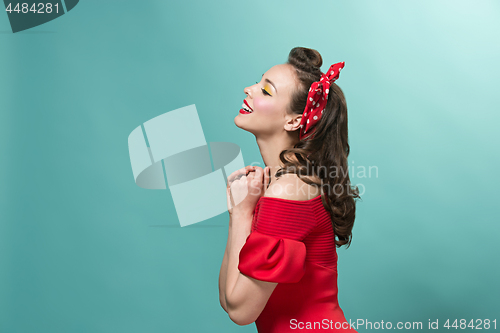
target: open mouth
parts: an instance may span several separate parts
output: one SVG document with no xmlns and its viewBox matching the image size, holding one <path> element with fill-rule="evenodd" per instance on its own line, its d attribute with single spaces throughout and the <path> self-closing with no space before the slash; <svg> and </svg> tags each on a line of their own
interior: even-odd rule
<svg viewBox="0 0 500 333">
<path fill-rule="evenodd" d="M 244 114 L 250 113 L 254 112 L 253 111 L 248 105 L 245 100 L 244 102 L 243 100 L 243 105 L 242 103 L 240 113 L 246 113 Z"/>
</svg>

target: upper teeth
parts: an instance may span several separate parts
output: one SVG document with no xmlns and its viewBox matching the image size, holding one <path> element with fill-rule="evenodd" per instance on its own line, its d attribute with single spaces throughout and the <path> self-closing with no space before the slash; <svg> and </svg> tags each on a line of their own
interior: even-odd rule
<svg viewBox="0 0 500 333">
<path fill-rule="evenodd" d="M 243 102 L 242 107 L 243 109 L 248 112 L 252 112 L 252 110 L 244 103 Z"/>
</svg>

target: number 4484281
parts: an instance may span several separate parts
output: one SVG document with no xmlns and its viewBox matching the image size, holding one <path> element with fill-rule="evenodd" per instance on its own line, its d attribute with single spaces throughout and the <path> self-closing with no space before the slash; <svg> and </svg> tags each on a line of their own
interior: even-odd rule
<svg viewBox="0 0 500 333">
<path fill-rule="evenodd" d="M 473 319 L 468 322 L 464 319 L 455 319 L 451 325 L 450 324 L 450 319 L 448 319 L 443 326 L 447 328 L 448 329 L 452 328 L 457 329 L 464 329 L 468 328 L 473 329 L 496 329 L 496 319 L 494 320 L 485 319 L 483 320 L 479 319 L 473 320 Z"/>
<path fill-rule="evenodd" d="M 38 13 L 36 14 L 52 13 L 54 10 L 57 14 L 58 12 L 58 4 L 57 2 L 54 6 L 52 3 L 33 3 L 31 7 L 30 7 L 28 3 L 24 3 L 20 4 L 20 3 L 15 4 L 15 6 L 16 7 L 12 8 L 12 4 L 10 2 L 6 8 L 6 11 L 10 13 L 14 12 L 21 13 Z"/>
</svg>

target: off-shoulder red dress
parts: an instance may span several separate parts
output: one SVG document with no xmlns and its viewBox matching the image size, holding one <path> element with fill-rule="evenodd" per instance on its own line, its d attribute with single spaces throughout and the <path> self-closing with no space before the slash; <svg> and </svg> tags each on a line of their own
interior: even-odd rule
<svg viewBox="0 0 500 333">
<path fill-rule="evenodd" d="M 238 269 L 243 274 L 259 280 L 278 283 L 261 314 L 256 321 L 258 333 L 311 332 L 323 332 L 327 331 L 356 332 L 347 321 L 338 303 L 337 292 L 337 258 L 334 235 L 330 215 L 323 205 L 320 195 L 312 199 L 301 201 L 270 197 L 261 197 L 256 205 L 250 234 L 240 252 Z"/>
</svg>

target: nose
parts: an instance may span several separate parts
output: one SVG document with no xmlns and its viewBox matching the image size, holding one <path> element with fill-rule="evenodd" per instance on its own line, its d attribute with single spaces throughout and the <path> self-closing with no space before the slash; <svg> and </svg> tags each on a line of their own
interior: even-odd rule
<svg viewBox="0 0 500 333">
<path fill-rule="evenodd" d="M 244 89 L 244 93 L 251 98 L 252 98 L 252 93 L 250 88 L 252 87 L 247 87 Z"/>
</svg>

